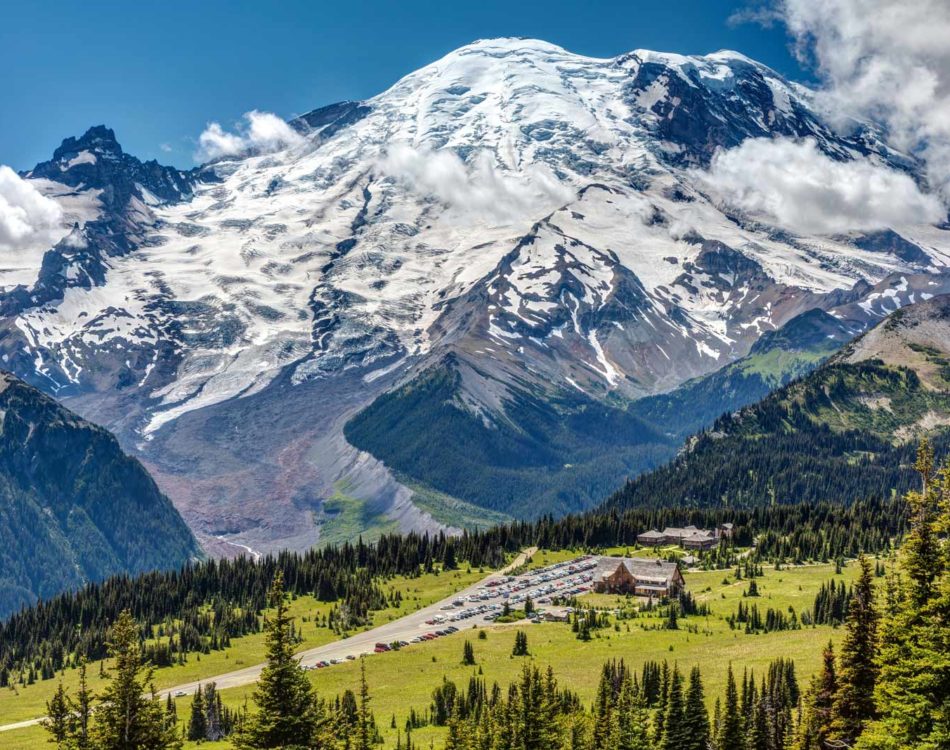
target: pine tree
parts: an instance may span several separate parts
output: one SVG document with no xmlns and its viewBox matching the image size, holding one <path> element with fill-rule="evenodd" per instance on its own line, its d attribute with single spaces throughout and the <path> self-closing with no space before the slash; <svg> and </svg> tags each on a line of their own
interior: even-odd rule
<svg viewBox="0 0 950 750">
<path fill-rule="evenodd" d="M 463 652 L 462 665 L 471 666 L 476 664 L 474 649 L 470 641 L 466 640 L 463 646 Z"/>
<path fill-rule="evenodd" d="M 320 720 L 315 693 L 303 669 L 294 657 L 294 643 L 291 633 L 292 618 L 288 614 L 282 574 L 278 572 L 274 578 L 269 594 L 269 602 L 274 614 L 264 619 L 266 662 L 253 696 L 257 711 L 246 719 L 234 742 L 240 748 L 313 748 Z"/>
<path fill-rule="evenodd" d="M 682 689 L 682 677 L 677 666 L 674 666 L 670 680 L 668 698 L 663 720 L 663 733 L 662 750 L 683 750 L 686 744 L 686 740 L 684 716 L 684 701 Z"/>
<path fill-rule="evenodd" d="M 371 700 L 365 670 L 365 658 L 360 658 L 360 695 L 357 722 L 357 741 L 355 750 L 370 750 L 371 743 L 373 738 L 371 732 L 374 723 L 372 715 L 369 708 L 369 704 Z"/>
<path fill-rule="evenodd" d="M 529 656 L 527 637 L 527 634 L 523 631 L 520 630 L 516 632 L 514 645 L 512 653 L 512 656 Z"/>
<path fill-rule="evenodd" d="M 47 717 L 41 724 L 50 735 L 50 741 L 54 743 L 60 748 L 68 747 L 67 742 L 72 738 L 72 705 L 61 681 L 56 691 L 51 699 L 46 703 Z"/>
<path fill-rule="evenodd" d="M 829 642 L 823 652 L 822 671 L 813 678 L 804 700 L 803 717 L 798 729 L 795 744 L 795 750 L 824 750 L 831 735 L 832 712 L 834 699 L 837 691 L 837 678 L 833 645 Z"/>
<path fill-rule="evenodd" d="M 876 661 L 878 615 L 875 609 L 872 568 L 867 558 L 861 555 L 858 561 L 860 571 L 846 621 L 847 629 L 842 643 L 837 676 L 838 684 L 832 711 L 832 738 L 852 746 L 867 722 L 874 718 L 875 711 L 874 690 L 878 672 Z"/>
<path fill-rule="evenodd" d="M 91 750 L 93 746 L 91 731 L 95 695 L 88 685 L 87 664 L 85 657 L 80 657 L 78 669 L 79 675 L 77 691 L 71 705 L 74 721 L 71 743 L 71 750 Z"/>
<path fill-rule="evenodd" d="M 455 553 L 455 546 L 454 542 L 450 540 L 446 540 L 444 549 L 443 560 L 443 570 L 449 571 L 457 569 L 457 563 Z"/>
<path fill-rule="evenodd" d="M 628 670 L 623 669 L 622 682 L 617 708 L 619 731 L 617 750 L 650 750 L 651 746 L 649 739 L 649 716 L 641 694 L 635 687 Z"/>
<path fill-rule="evenodd" d="M 684 712 L 683 724 L 684 730 L 684 742 L 681 746 L 682 750 L 707 750 L 710 739 L 710 728 L 708 715 L 705 705 L 700 669 L 697 665 L 691 671 Z"/>
<path fill-rule="evenodd" d="M 186 736 L 189 741 L 202 741 L 206 739 L 208 732 L 206 710 L 203 691 L 200 684 L 196 691 L 192 702 L 190 716 Z"/>
<path fill-rule="evenodd" d="M 754 706 L 751 719 L 748 724 L 746 743 L 747 750 L 772 750 L 771 736 L 769 729 L 769 723 L 771 708 L 765 685 L 763 680 L 762 690 L 758 693 L 753 702 Z"/>
<path fill-rule="evenodd" d="M 152 681 L 153 669 L 143 661 L 138 626 L 128 610 L 121 613 L 112 628 L 109 651 L 114 661 L 113 669 L 105 673 L 109 683 L 98 697 L 98 707 L 94 714 L 93 743 L 98 750 L 162 750 L 166 748 L 179 748 L 181 744 L 173 727 L 168 726 L 161 702 L 156 699 Z"/>
<path fill-rule="evenodd" d="M 940 472 L 939 483 L 933 479 L 933 457 L 928 445 L 923 444 L 918 452 L 917 468 L 922 480 L 922 491 L 908 493 L 907 499 L 911 517 L 911 528 L 902 551 L 901 568 L 909 584 L 904 590 L 899 579 L 888 581 L 888 606 L 882 629 L 882 641 L 879 656 L 880 672 L 875 695 L 879 718 L 868 726 L 857 744 L 863 750 L 903 750 L 950 747 L 950 593 L 950 544 L 937 541 L 950 533 L 950 462 Z"/>
<path fill-rule="evenodd" d="M 744 747 L 744 738 L 742 730 L 742 719 L 739 712 L 739 697 L 736 683 L 731 664 L 728 666 L 725 700 L 723 705 L 720 729 L 717 739 L 717 747 L 721 750 L 727 750 Z"/>
</svg>

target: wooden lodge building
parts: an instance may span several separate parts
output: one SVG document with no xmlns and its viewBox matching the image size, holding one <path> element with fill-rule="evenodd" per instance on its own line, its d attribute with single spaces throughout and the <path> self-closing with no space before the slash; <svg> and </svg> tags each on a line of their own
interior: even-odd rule
<svg viewBox="0 0 950 750">
<path fill-rule="evenodd" d="M 623 594 L 658 598 L 675 596 L 681 592 L 686 584 L 676 563 L 657 559 L 602 557 L 595 568 L 592 582 L 594 591 L 600 593 Z"/>
<path fill-rule="evenodd" d="M 733 525 L 729 523 L 725 523 L 713 530 L 700 529 L 692 525 L 681 528 L 675 527 L 667 527 L 661 532 L 654 529 L 638 535 L 637 540 L 640 545 L 648 547 L 676 544 L 686 549 L 697 550 L 706 550 L 715 548 L 722 537 L 732 537 Z"/>
</svg>

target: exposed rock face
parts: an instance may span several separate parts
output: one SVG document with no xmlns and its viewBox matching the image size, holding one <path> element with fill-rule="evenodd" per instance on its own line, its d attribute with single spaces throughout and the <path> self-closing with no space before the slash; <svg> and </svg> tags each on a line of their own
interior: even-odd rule
<svg viewBox="0 0 950 750">
<path fill-rule="evenodd" d="M 0 618 L 21 606 L 83 584 L 123 572 L 136 573 L 179 566 L 202 553 L 179 514 L 138 461 L 123 453 L 115 438 L 102 428 L 90 424 L 11 375 L 0 372 Z"/>
<path fill-rule="evenodd" d="M 433 518 L 405 511 L 407 488 L 342 441 L 343 424 L 389 389 L 439 379 L 444 362 L 453 362 L 452 396 L 469 427 L 506 425 L 561 469 L 612 447 L 592 439 L 581 412 L 606 410 L 631 450 L 610 471 L 633 474 L 659 460 L 672 427 L 621 418 L 630 401 L 668 392 L 743 359 L 762 337 L 810 310 L 824 310 L 855 334 L 898 307 L 949 290 L 950 231 L 934 227 L 902 227 L 851 236 L 792 235 L 757 216 L 736 215 L 694 178 L 715 152 L 751 137 L 808 137 L 835 160 L 870 159 L 917 176 L 915 159 L 892 149 L 869 123 L 855 123 L 844 136 L 822 120 L 807 89 L 734 52 L 688 57 L 639 50 L 611 60 L 585 58 L 537 40 L 500 39 L 475 42 L 422 69 L 372 99 L 324 106 L 291 121 L 303 142 L 274 153 L 244 153 L 187 173 L 128 157 L 105 127 L 68 141 L 26 176 L 47 194 L 71 206 L 75 220 L 55 247 L 39 249 L 35 268 L 0 273 L 0 358 L 16 373 L 116 431 L 125 446 L 141 454 L 205 543 L 220 536 L 256 550 L 306 546 L 319 539 L 324 500 L 344 486 L 362 488 L 350 500 L 388 512 L 401 528 L 434 524 Z M 601 484 L 581 481 L 588 489 L 568 498 L 517 501 L 523 507 L 567 509 L 594 503 Z M 270 430 L 248 420 L 261 407 L 272 417 Z M 501 431 L 482 434 L 498 453 Z M 398 439 L 398 425 L 369 431 Z M 702 413 L 736 404 L 727 398 Z M 407 478 L 430 485 L 429 474 Z"/>
</svg>

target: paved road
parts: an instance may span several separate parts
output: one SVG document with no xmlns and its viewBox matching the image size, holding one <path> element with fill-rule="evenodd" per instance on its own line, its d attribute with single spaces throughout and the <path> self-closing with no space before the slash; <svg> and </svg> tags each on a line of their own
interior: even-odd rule
<svg viewBox="0 0 950 750">
<path fill-rule="evenodd" d="M 538 549 L 533 547 L 521 552 L 509 565 L 461 591 L 455 593 L 445 599 L 411 613 L 399 619 L 343 639 L 301 652 L 297 655 L 304 666 L 311 666 L 322 660 L 343 659 L 349 655 L 373 654 L 376 642 L 389 643 L 399 640 L 409 640 L 414 637 L 433 630 L 434 626 L 424 623 L 428 619 L 447 613 L 441 609 L 456 599 L 467 598 L 490 582 L 504 577 L 507 573 L 523 564 Z M 193 694 L 200 684 L 215 682 L 218 690 L 248 685 L 256 682 L 265 664 L 263 663 L 215 676 L 208 676 L 196 681 L 173 686 L 159 692 L 163 699 L 169 694 Z M 39 723 L 44 717 L 0 726 L 0 732 L 24 728 Z M 482 625 L 489 625 L 480 618 L 471 618 Z"/>
<path fill-rule="evenodd" d="M 410 613 L 403 617 L 355 635 L 298 653 L 297 656 L 303 666 L 311 666 L 320 661 L 328 661 L 332 659 L 345 659 L 347 655 L 359 656 L 365 654 L 373 654 L 376 643 L 390 643 L 400 640 L 409 640 L 418 635 L 432 631 L 434 627 L 425 623 L 426 620 L 446 613 L 440 609 L 454 600 L 467 597 L 490 581 L 504 577 L 507 572 L 523 564 L 528 557 L 536 552 L 536 548 L 531 548 L 519 554 L 509 565 L 461 591 L 435 603 Z M 193 694 L 199 685 L 214 681 L 219 690 L 247 685 L 256 682 L 265 664 L 261 663 L 253 666 L 216 676 L 212 676 L 162 690 L 159 697 L 178 693 Z"/>
</svg>

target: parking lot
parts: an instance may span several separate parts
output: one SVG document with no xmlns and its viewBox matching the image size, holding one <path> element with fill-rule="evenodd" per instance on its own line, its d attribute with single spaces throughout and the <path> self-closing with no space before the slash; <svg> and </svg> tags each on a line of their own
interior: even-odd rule
<svg viewBox="0 0 950 750">
<path fill-rule="evenodd" d="M 440 608 L 442 612 L 425 622 L 429 625 L 460 622 L 473 619 L 491 622 L 501 616 L 506 602 L 511 610 L 522 609 L 529 598 L 538 610 L 558 598 L 562 599 L 587 593 L 590 589 L 597 558 L 586 555 L 574 559 L 527 572 L 520 575 L 491 580 L 463 598 L 459 598 Z"/>
<path fill-rule="evenodd" d="M 597 558 L 585 555 L 571 560 L 532 570 L 522 574 L 491 577 L 481 584 L 462 592 L 455 598 L 428 609 L 424 617 L 415 623 L 415 632 L 403 630 L 392 640 L 377 640 L 372 646 L 372 652 L 377 653 L 408 647 L 458 632 L 461 624 L 488 624 L 499 618 L 504 611 L 506 601 L 510 610 L 521 610 L 529 597 L 536 607 L 530 619 L 537 623 L 552 600 L 580 595 L 589 591 Z M 320 669 L 355 659 L 357 653 L 320 660 L 305 665 L 305 669 Z M 412 618 L 403 623 L 411 627 Z M 557 612 L 563 612 L 565 607 L 558 607 Z M 361 653 L 371 650 L 364 646 Z"/>
</svg>

